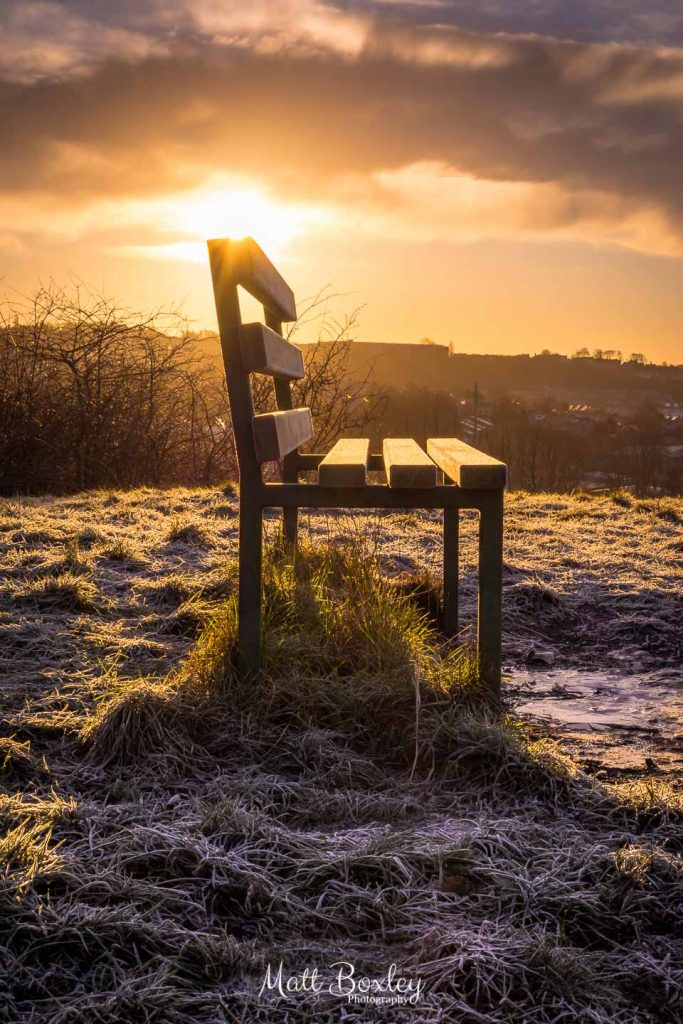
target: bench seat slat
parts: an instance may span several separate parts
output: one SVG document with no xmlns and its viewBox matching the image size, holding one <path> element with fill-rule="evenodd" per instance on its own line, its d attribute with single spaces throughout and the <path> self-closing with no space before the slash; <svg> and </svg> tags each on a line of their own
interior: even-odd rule
<svg viewBox="0 0 683 1024">
<path fill-rule="evenodd" d="M 419 488 L 436 486 L 437 480 L 437 472 L 435 464 L 413 439 L 401 438 L 386 438 L 383 443 L 383 455 L 388 482 L 390 487 L 399 488 Z"/>
<path fill-rule="evenodd" d="M 319 475 L 318 479 L 321 486 L 340 487 L 349 487 L 364 486 L 367 482 L 367 466 L 369 450 L 369 439 L 340 439 L 320 463 L 318 469 Z"/>
<path fill-rule="evenodd" d="M 432 459 L 455 484 L 465 488 L 504 488 L 507 481 L 507 466 L 502 462 L 457 439 L 451 438 L 432 438 L 427 440 L 427 450 Z"/>
<path fill-rule="evenodd" d="M 304 378 L 304 366 L 302 352 L 298 347 L 285 339 L 275 331 L 260 323 L 251 323 L 240 326 L 240 344 L 243 366 L 246 371 L 267 374 L 285 380 L 298 380 Z"/>
<path fill-rule="evenodd" d="M 254 416 L 253 421 L 254 436 L 257 456 L 260 463 L 279 460 L 309 440 L 314 435 L 310 408 L 300 408 L 291 410 L 267 413 Z"/>
</svg>

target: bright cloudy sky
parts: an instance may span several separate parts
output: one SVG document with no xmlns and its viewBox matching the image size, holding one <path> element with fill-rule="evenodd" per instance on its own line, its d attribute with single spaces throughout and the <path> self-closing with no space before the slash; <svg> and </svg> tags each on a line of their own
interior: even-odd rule
<svg viewBox="0 0 683 1024">
<path fill-rule="evenodd" d="M 299 297 L 332 282 L 340 313 L 362 303 L 361 336 L 369 340 L 413 341 L 425 335 L 468 352 L 571 351 L 584 345 L 642 352 L 654 359 L 683 362 L 683 7 L 680 0 L 427 0 L 236 2 L 229 0 L 72 0 L 40 3 L 3 1 L 0 7 L 0 111 L 3 143 L 0 164 L 0 271 L 2 296 L 29 293 L 42 279 L 63 283 L 72 275 L 138 309 L 179 303 L 199 327 L 212 326 L 212 304 L 203 240 L 211 236 L 252 234 L 278 263 Z"/>
</svg>

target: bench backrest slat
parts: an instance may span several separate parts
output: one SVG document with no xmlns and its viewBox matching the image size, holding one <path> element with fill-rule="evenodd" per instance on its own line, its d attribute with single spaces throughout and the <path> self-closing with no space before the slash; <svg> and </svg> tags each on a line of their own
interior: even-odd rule
<svg viewBox="0 0 683 1024">
<path fill-rule="evenodd" d="M 242 362 L 246 371 L 269 375 L 286 380 L 298 380 L 304 378 L 304 368 L 303 357 L 300 349 L 282 337 L 279 333 L 260 323 L 250 323 L 241 325 L 240 335 Z"/>
<path fill-rule="evenodd" d="M 299 349 L 282 337 L 282 322 L 296 320 L 296 306 L 292 290 L 253 239 L 209 239 L 208 247 L 220 337 L 241 481 L 257 483 L 261 478 L 260 463 L 284 458 L 284 478 L 288 479 L 295 468 L 298 446 L 311 438 L 313 430 L 309 409 L 292 409 L 291 381 L 304 377 L 303 358 Z M 250 376 L 253 372 L 273 375 L 278 413 L 255 416 Z M 266 324 L 242 324 L 237 287 L 242 287 L 263 304 Z"/>
<path fill-rule="evenodd" d="M 208 241 L 209 250 L 217 246 L 223 250 L 223 259 L 230 267 L 234 279 L 259 302 L 282 322 L 294 321 L 297 317 L 294 295 L 290 287 L 255 241 L 251 237 L 241 239 L 213 239 Z"/>
<path fill-rule="evenodd" d="M 253 421 L 257 457 L 259 462 L 278 461 L 308 441 L 314 435 L 310 408 L 298 408 L 256 415 Z"/>
</svg>

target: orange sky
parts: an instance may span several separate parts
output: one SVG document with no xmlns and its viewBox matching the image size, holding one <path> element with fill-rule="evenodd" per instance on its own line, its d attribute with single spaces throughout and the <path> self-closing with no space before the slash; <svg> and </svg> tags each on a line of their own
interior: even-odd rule
<svg viewBox="0 0 683 1024">
<path fill-rule="evenodd" d="M 306 0 L 248 5 L 210 0 L 107 4 L 102 0 L 5 4 L 0 15 L 0 113 L 4 143 L 0 177 L 0 294 L 13 298 L 51 277 L 63 284 L 70 274 L 138 309 L 178 303 L 198 327 L 212 326 L 212 299 L 202 240 L 210 236 L 252 234 L 270 254 L 301 298 L 331 282 L 340 314 L 361 304 L 360 337 L 369 340 L 416 341 L 425 335 L 468 352 L 571 351 L 583 346 L 643 352 L 652 360 L 682 362 L 681 325 L 683 278 L 683 19 L 674 0 L 605 2 L 539 5 L 530 0 L 476 4 L 446 0 L 327 4 Z"/>
</svg>

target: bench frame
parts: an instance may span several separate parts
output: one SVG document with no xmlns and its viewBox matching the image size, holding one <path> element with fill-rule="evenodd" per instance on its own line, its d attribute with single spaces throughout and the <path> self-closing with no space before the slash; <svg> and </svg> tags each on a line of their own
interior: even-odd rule
<svg viewBox="0 0 683 1024">
<path fill-rule="evenodd" d="M 266 326 L 281 335 L 283 322 L 297 319 L 293 295 L 282 278 L 252 239 L 239 240 L 217 239 L 208 242 L 218 322 L 239 470 L 238 670 L 243 677 L 259 672 L 261 658 L 262 612 L 263 510 L 281 507 L 285 543 L 296 548 L 299 508 L 370 509 L 443 509 L 443 593 L 442 630 L 449 637 L 458 633 L 459 509 L 473 509 L 479 512 L 479 562 L 477 640 L 482 679 L 495 694 L 499 692 L 501 676 L 503 487 L 464 488 L 448 483 L 427 488 L 397 488 L 382 484 L 368 484 L 362 487 L 331 487 L 299 482 L 299 473 L 316 470 L 325 455 L 290 452 L 282 458 L 282 483 L 264 483 L 256 449 L 253 424 L 254 412 L 249 371 L 243 367 L 240 336 L 241 320 L 238 287 L 243 287 L 263 304 Z M 291 381 L 274 375 L 275 396 L 279 411 L 292 409 Z M 368 470 L 385 470 L 382 455 L 369 455 Z"/>
</svg>

